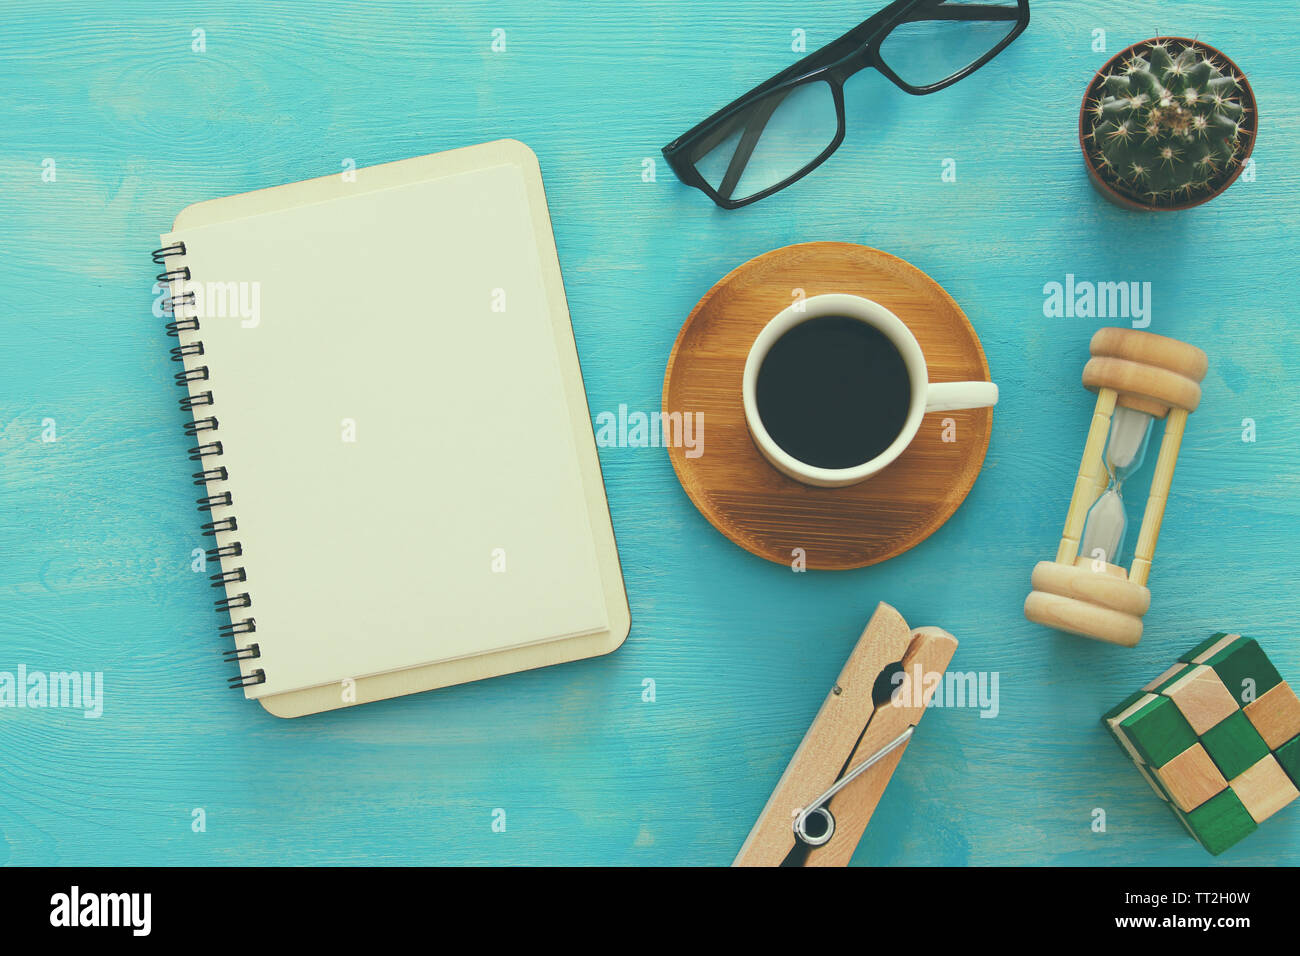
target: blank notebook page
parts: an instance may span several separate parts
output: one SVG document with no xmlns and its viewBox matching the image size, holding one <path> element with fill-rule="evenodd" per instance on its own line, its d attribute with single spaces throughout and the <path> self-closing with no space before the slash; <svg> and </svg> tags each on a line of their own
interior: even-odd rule
<svg viewBox="0 0 1300 956">
<path fill-rule="evenodd" d="M 266 683 L 248 690 L 258 697 L 605 629 L 607 615 L 540 258 L 531 212 L 522 168 L 504 164 L 177 232 L 196 285 L 204 355 L 187 363 L 209 366 L 214 405 L 194 412 L 215 415 L 229 480 L 216 487 L 232 492 L 233 504 L 213 516 L 235 515 L 239 530 L 217 540 L 240 541 L 247 582 L 229 585 L 229 593 L 249 592 L 254 606 L 236 616 L 254 617 Z M 220 307 L 219 283 L 242 283 L 246 307 L 258 292 L 256 316 L 251 308 Z"/>
</svg>

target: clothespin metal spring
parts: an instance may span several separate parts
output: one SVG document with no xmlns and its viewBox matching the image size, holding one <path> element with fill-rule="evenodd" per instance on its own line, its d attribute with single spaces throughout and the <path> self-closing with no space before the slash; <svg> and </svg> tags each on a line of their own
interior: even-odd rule
<svg viewBox="0 0 1300 956">
<path fill-rule="evenodd" d="M 834 834 L 835 824 L 834 818 L 825 805 L 841 790 L 863 773 L 890 753 L 908 741 L 915 727 L 909 726 L 898 737 L 863 761 L 838 780 L 826 791 L 806 808 L 796 814 L 793 825 L 796 838 L 805 844 L 816 847 L 826 844 Z"/>
</svg>

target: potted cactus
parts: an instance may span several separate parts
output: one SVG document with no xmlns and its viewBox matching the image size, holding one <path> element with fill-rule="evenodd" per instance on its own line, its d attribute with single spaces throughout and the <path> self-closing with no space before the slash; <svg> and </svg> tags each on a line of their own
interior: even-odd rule
<svg viewBox="0 0 1300 956">
<path fill-rule="evenodd" d="M 1256 103 L 1249 82 L 1233 62 L 1215 48 L 1190 38 L 1158 37 L 1132 45 L 1111 58 L 1093 78 L 1080 111 L 1080 142 L 1092 183 L 1102 194 L 1128 209 L 1169 210 L 1189 208 L 1214 198 L 1238 178 L 1253 148 L 1257 126 Z"/>
</svg>

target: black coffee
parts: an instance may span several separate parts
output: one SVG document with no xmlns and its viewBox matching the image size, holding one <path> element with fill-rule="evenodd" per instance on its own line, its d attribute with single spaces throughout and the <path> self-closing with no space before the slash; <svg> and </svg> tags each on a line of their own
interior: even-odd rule
<svg viewBox="0 0 1300 956">
<path fill-rule="evenodd" d="M 836 469 L 861 465 L 883 452 L 901 433 L 911 401 L 911 383 L 904 359 L 890 339 L 874 327 L 848 317 L 828 316 L 811 319 L 791 328 L 774 343 L 759 370 L 756 393 L 759 417 L 772 439 L 791 456 L 812 466 Z"/>
</svg>

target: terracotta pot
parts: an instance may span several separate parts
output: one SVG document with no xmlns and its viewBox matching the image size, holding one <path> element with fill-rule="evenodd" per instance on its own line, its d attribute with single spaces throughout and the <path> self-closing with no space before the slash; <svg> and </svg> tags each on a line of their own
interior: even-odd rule
<svg viewBox="0 0 1300 956">
<path fill-rule="evenodd" d="M 1173 211 L 1191 208 L 1217 197 L 1233 183 L 1241 173 L 1253 150 L 1257 131 L 1258 115 L 1254 93 L 1243 71 L 1229 58 L 1216 48 L 1197 40 L 1179 37 L 1155 37 L 1129 46 L 1115 54 L 1094 76 L 1085 93 L 1079 116 L 1079 144 L 1091 182 L 1102 195 L 1124 208 L 1141 211 Z M 1244 109 L 1243 120 L 1247 126 L 1244 153 L 1240 160 L 1210 194 L 1166 205 L 1152 205 L 1132 195 L 1097 169 L 1085 145 L 1086 120 L 1088 104 L 1098 96 L 1102 79 L 1116 63 L 1136 53 L 1143 53 L 1156 40 L 1169 40 L 1204 51 L 1219 62 L 1224 63 L 1241 79 L 1241 102 Z"/>
</svg>

